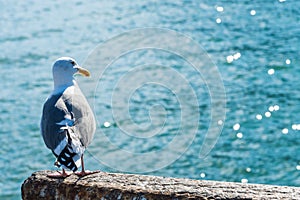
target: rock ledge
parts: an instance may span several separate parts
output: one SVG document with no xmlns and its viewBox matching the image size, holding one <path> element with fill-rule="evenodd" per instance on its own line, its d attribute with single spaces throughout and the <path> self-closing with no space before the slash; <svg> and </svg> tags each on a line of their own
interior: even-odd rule
<svg viewBox="0 0 300 200">
<path fill-rule="evenodd" d="M 236 199 L 300 199 L 300 188 L 296 187 L 277 186 L 254 184 L 247 184 L 227 182 L 208 181 L 185 179 L 138 175 L 109 173 L 102 172 L 81 178 L 75 175 L 72 175 L 64 179 L 52 179 L 45 176 L 52 171 L 39 171 L 34 173 L 23 182 L 22 189 L 22 197 L 24 200 L 43 199 L 57 199 L 61 200 L 70 199 L 92 199 L 111 200 L 116 199 L 120 200 L 124 199 L 163 200 L 171 199 L 175 200 L 188 199 Z"/>
</svg>

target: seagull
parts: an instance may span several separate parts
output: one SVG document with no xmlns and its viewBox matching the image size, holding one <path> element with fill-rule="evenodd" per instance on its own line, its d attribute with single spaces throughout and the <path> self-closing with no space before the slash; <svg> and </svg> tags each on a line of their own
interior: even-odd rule
<svg viewBox="0 0 300 200">
<path fill-rule="evenodd" d="M 80 67 L 74 59 L 69 57 L 61 57 L 54 62 L 52 69 L 54 85 L 54 89 L 44 104 L 41 121 L 41 133 L 46 146 L 52 151 L 56 158 L 54 165 L 58 167 L 62 167 L 62 172 L 58 171 L 54 173 L 48 174 L 48 177 L 57 178 L 64 178 L 75 172 L 78 176 L 83 176 L 99 172 L 100 171 L 85 171 L 83 156 L 85 150 L 92 140 L 96 129 L 96 124 L 94 115 L 86 99 L 74 78 L 74 74 L 80 74 L 86 77 L 90 77 L 90 73 L 87 69 Z M 76 172 L 80 166 L 81 166 L 81 172 Z"/>
</svg>

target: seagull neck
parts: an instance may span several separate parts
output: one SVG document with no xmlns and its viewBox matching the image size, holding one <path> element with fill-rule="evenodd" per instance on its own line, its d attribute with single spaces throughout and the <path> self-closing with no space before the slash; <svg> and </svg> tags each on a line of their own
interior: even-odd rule
<svg viewBox="0 0 300 200">
<path fill-rule="evenodd" d="M 54 89 L 52 94 L 57 94 L 61 93 L 67 88 L 71 86 L 77 85 L 76 84 L 76 83 L 74 79 L 72 81 L 68 82 L 61 83 L 54 81 Z"/>
</svg>

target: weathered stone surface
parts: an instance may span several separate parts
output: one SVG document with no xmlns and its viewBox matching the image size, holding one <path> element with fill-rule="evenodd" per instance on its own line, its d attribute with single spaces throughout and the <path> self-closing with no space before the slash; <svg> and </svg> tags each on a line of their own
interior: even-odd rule
<svg viewBox="0 0 300 200">
<path fill-rule="evenodd" d="M 228 182 L 205 181 L 186 179 L 171 178 L 126 174 L 106 173 L 102 172 L 81 178 L 75 175 L 72 175 L 64 179 L 53 179 L 45 176 L 52 171 L 40 171 L 33 174 L 22 184 L 22 197 L 24 200 L 43 199 L 56 199 L 60 200 L 73 199 L 100 199 L 107 200 L 116 199 L 125 200 L 129 199 L 142 200 L 165 200 L 170 199 L 174 200 L 189 199 L 251 199 L 300 199 L 300 188 L 294 187 L 236 183 Z"/>
</svg>

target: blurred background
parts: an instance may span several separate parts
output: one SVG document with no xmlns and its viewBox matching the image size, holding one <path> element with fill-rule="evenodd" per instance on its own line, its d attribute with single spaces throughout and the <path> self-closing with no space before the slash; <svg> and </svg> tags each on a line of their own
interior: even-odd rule
<svg viewBox="0 0 300 200">
<path fill-rule="evenodd" d="M 299 117 L 300 107 L 300 77 L 300 1 L 288 0 L 250 1 L 215 0 L 187 1 L 82 1 L 13 1 L 0 1 L 0 68 L 1 74 L 0 89 L 0 134 L 1 138 L 0 157 L 0 199 L 21 199 L 20 188 L 23 181 L 36 170 L 54 169 L 54 157 L 44 144 L 39 131 L 39 123 L 43 104 L 53 88 L 51 69 L 52 64 L 59 56 L 72 56 L 80 63 L 84 63 L 90 52 L 98 45 L 113 37 L 136 28 L 155 27 L 171 29 L 186 35 L 201 45 L 218 68 L 224 84 L 226 95 L 226 118 L 222 132 L 214 148 L 205 159 L 199 159 L 199 153 L 210 119 L 210 104 L 208 91 L 205 87 L 205 80 L 195 78 L 193 69 L 179 58 L 174 58 L 165 52 L 140 52 L 147 58 L 169 59 L 169 64 L 189 79 L 198 98 L 200 115 L 199 130 L 187 151 L 177 160 L 165 167 L 144 174 L 210 180 L 300 186 L 300 121 Z M 133 139 L 122 135 L 118 125 L 106 110 L 109 106 L 95 106 L 94 110 L 99 123 L 98 131 L 103 130 L 116 145 L 127 150 L 142 153 L 163 148 L 173 137 L 179 127 L 175 120 L 180 116 L 180 105 L 167 88 L 147 85 L 134 93 L 130 102 L 130 112 L 135 123 L 147 122 L 149 106 L 159 104 L 164 106 L 173 122 L 166 124 L 165 132 L 156 136 L 149 141 L 137 142 Z M 97 153 L 99 142 L 93 142 L 85 156 L 87 168 L 115 172 L 120 172 L 101 162 L 101 154 Z M 110 81 L 118 79 L 123 66 L 133 59 L 138 62 L 139 56 L 129 55 L 114 64 L 118 70 L 112 70 L 108 77 L 103 80 L 106 93 L 113 89 Z M 120 159 L 120 165 L 134 166 L 139 163 L 126 163 L 126 159 Z M 102 141 L 96 131 L 95 141 Z M 98 96 L 94 96 L 96 103 L 103 93 Z M 88 81 L 78 76 L 80 82 Z M 112 158 L 112 162 L 118 162 L 118 158 Z"/>
</svg>

